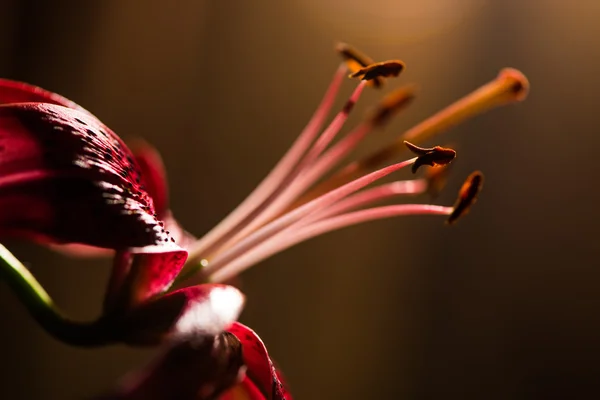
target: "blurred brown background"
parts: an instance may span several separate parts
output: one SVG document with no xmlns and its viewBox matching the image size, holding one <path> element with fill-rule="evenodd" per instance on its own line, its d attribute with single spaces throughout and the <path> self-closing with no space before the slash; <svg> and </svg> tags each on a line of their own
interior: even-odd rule
<svg viewBox="0 0 600 400">
<path fill-rule="evenodd" d="M 205 1 L 66 1 L 0 0 L 0 76 L 31 82 L 69 97 L 89 109 L 123 137 L 142 136 L 160 148 L 170 174 L 173 210 L 188 229 L 200 236 L 236 206 L 280 157 L 310 116 L 337 65 L 332 49 L 335 40 L 349 41 L 378 60 L 400 58 L 408 64 L 407 72 L 389 87 L 413 81 L 421 85 L 419 100 L 369 145 L 377 145 L 488 80 L 506 65 L 521 69 L 529 78 L 533 89 L 527 102 L 489 113 L 451 131 L 440 142 L 458 143 L 459 154 L 447 192 L 437 201 L 450 204 L 462 179 L 473 169 L 482 169 L 488 180 L 475 210 L 455 227 L 447 229 L 438 218 L 409 218 L 381 221 L 330 234 L 276 256 L 243 274 L 248 305 L 242 320 L 259 332 L 285 371 L 297 399 L 523 399 L 578 398 L 600 392 L 600 283 L 598 153 L 600 69 L 600 2 L 593 0 L 480 1 L 476 0 L 371 0 Z M 152 352 L 116 347 L 100 350 L 80 350 L 61 345 L 40 331 L 6 287 L 0 285 L 1 321 L 0 399 L 78 399 L 98 393 L 152 356 Z M 7 243 L 48 288 L 58 303 L 78 318 L 92 318 L 98 312 L 109 264 L 68 260 L 27 244 Z M 382 94 L 369 90 L 359 104 L 354 121 Z"/>
</svg>

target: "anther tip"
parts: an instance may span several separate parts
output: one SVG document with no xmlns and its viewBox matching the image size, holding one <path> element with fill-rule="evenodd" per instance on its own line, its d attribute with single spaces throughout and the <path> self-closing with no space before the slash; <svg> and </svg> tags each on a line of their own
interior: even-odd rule
<svg viewBox="0 0 600 400">
<path fill-rule="evenodd" d="M 351 78 L 357 78 L 368 81 L 376 79 L 391 77 L 397 77 L 405 68 L 405 63 L 399 60 L 390 60 L 386 61 L 375 63 L 362 68 L 355 72 L 350 75 Z"/>
<path fill-rule="evenodd" d="M 370 119 L 371 123 L 376 126 L 382 126 L 396 113 L 408 105 L 416 96 L 417 86 L 413 84 L 414 85 L 407 85 L 396 90 L 387 95 L 380 101 L 372 112 Z"/>
<path fill-rule="evenodd" d="M 373 59 L 367 55 L 361 52 L 347 43 L 339 42 L 335 46 L 335 50 L 342 58 L 350 72 L 354 73 L 365 67 L 374 63 Z M 377 88 L 383 87 L 383 78 L 375 78 L 368 83 Z"/>
<path fill-rule="evenodd" d="M 415 173 L 422 165 L 437 166 L 447 165 L 452 162 L 456 156 L 456 151 L 449 148 L 444 148 L 440 146 L 436 146 L 431 148 L 423 148 L 415 145 L 405 140 L 404 143 L 411 152 L 415 153 L 418 157 L 415 161 L 412 167 L 412 172 Z"/>
<path fill-rule="evenodd" d="M 512 83 L 513 92 L 515 95 L 515 100 L 519 101 L 523 101 L 528 95 L 530 86 L 529 81 L 525 75 L 520 71 L 514 68 L 503 68 L 498 75 L 498 79 L 509 81 Z"/>
<path fill-rule="evenodd" d="M 427 181 L 427 187 L 426 191 L 431 199 L 436 199 L 446 186 L 448 179 L 449 173 L 452 167 L 452 164 L 448 165 L 434 168 L 428 168 L 423 178 Z"/>
<path fill-rule="evenodd" d="M 450 215 L 447 220 L 447 224 L 453 224 L 460 216 L 467 214 L 470 208 L 476 201 L 477 197 L 483 186 L 483 174 L 479 171 L 475 171 L 469 175 L 459 191 L 459 194 L 452 213 Z"/>
</svg>

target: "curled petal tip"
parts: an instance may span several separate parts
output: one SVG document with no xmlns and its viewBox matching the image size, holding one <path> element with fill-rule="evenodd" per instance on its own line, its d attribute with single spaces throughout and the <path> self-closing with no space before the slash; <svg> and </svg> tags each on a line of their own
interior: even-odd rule
<svg viewBox="0 0 600 400">
<path fill-rule="evenodd" d="M 137 164 L 140 169 L 142 182 L 146 190 L 153 200 L 154 206 L 158 216 L 162 219 L 169 206 L 167 174 L 160 154 L 154 147 L 144 140 L 138 138 L 128 143 Z"/>
<path fill-rule="evenodd" d="M 453 207 L 453 211 L 447 219 L 447 224 L 453 224 L 460 216 L 467 214 L 470 208 L 476 201 L 477 197 L 483 186 L 483 174 L 479 171 L 475 171 L 469 175 L 460 189 L 458 197 Z"/>
<path fill-rule="evenodd" d="M 227 330 L 239 339 L 242 345 L 243 351 L 244 362 L 247 367 L 247 375 L 267 399 L 288 400 L 292 398 L 288 391 L 282 375 L 277 369 L 271 359 L 263 342 L 257 334 L 251 329 L 241 324 L 236 322 Z"/>
<path fill-rule="evenodd" d="M 456 151 L 449 148 L 444 148 L 440 146 L 436 146 L 432 148 L 423 148 L 415 145 L 405 140 L 404 144 L 414 153 L 419 156 L 412 166 L 412 172 L 415 173 L 422 165 L 437 166 L 446 165 L 453 161 L 456 156 Z"/>
</svg>

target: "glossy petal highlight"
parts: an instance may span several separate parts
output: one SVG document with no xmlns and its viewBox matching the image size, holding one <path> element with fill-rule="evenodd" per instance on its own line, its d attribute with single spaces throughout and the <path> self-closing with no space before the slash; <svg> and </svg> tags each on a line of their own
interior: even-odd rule
<svg viewBox="0 0 600 400">
<path fill-rule="evenodd" d="M 37 103 L 20 103 L 0 106 L 0 210 L 0 236 L 24 236 L 42 241 L 79 243 L 115 249 L 151 246 L 165 246 L 170 240 L 155 215 L 152 201 L 141 185 L 139 169 L 125 144 L 111 131 L 89 114 L 57 105 Z"/>
</svg>

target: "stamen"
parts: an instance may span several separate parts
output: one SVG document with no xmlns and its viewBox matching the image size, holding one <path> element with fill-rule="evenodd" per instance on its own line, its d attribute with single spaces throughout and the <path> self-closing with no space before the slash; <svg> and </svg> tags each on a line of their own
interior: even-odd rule
<svg viewBox="0 0 600 400">
<path fill-rule="evenodd" d="M 209 252 L 223 236 L 235 229 L 240 222 L 272 193 L 290 173 L 318 135 L 321 128 L 334 103 L 335 98 L 338 92 L 347 70 L 346 64 L 342 64 L 337 70 L 322 100 L 311 119 L 302 132 L 287 152 L 274 168 L 245 200 L 216 226 L 189 249 L 189 265 L 205 252 Z"/>
<path fill-rule="evenodd" d="M 361 82 L 356 88 L 345 104 L 342 110 L 334 119 L 328 128 L 320 136 L 309 151 L 303 163 L 304 164 L 311 164 L 325 149 L 332 141 L 342 128 L 354 106 L 358 100 L 364 88 L 365 82 Z"/>
<path fill-rule="evenodd" d="M 338 202 L 318 204 L 319 211 L 288 225 L 284 228 L 270 235 L 268 240 L 262 240 L 245 249 L 213 269 L 210 278 L 212 282 L 221 282 L 234 276 L 251 266 L 298 243 L 328 232 L 364 222 L 404 215 L 448 215 L 447 223 L 452 224 L 462 215 L 466 214 L 470 207 L 474 203 L 483 183 L 483 174 L 477 170 L 469 176 L 459 191 L 459 198 L 453 207 L 417 204 L 405 204 L 376 207 L 345 213 L 350 209 L 367 204 L 391 188 L 387 187 L 382 192 L 378 192 L 383 186 L 348 197 L 344 200 Z M 299 210 L 314 202 L 302 206 Z"/>
<path fill-rule="evenodd" d="M 244 236 L 254 228 L 267 221 L 275 215 L 277 211 L 263 217 L 259 221 L 256 217 L 260 215 L 294 179 L 306 166 L 310 166 L 315 159 L 319 156 L 333 139 L 345 121 L 355 102 L 363 88 L 363 84 L 359 85 L 351 99 L 347 103 L 344 109 L 314 144 L 312 149 L 308 150 L 310 144 L 318 135 L 318 131 L 330 109 L 341 82 L 340 73 L 349 69 L 353 71 L 373 63 L 371 59 L 347 45 L 339 44 L 337 48 L 346 63 L 340 67 L 322 102 L 311 121 L 289 151 L 270 174 L 263 181 L 248 198 L 212 230 L 190 248 L 189 264 L 196 262 L 198 257 L 212 254 L 220 248 L 235 241 Z M 375 79 L 371 81 L 376 87 L 382 83 L 381 79 Z"/>
<path fill-rule="evenodd" d="M 424 179 L 409 180 L 397 181 L 385 184 L 358 192 L 336 203 L 305 218 L 301 222 L 302 225 L 334 216 L 350 211 L 369 206 L 395 196 L 416 195 L 421 194 L 428 190 L 428 182 Z"/>
<path fill-rule="evenodd" d="M 462 122 L 467 119 L 490 109 L 503 105 L 524 100 L 528 93 L 529 85 L 527 78 L 519 71 L 511 68 L 502 69 L 496 79 L 495 79 L 437 113 L 404 133 L 401 138 L 380 152 L 386 152 L 389 148 L 395 154 L 400 152 L 403 147 L 401 142 L 405 140 L 420 143 L 445 130 Z M 360 162 L 365 166 L 373 166 L 369 159 L 380 160 L 376 154 Z"/>
<path fill-rule="evenodd" d="M 362 141 L 375 127 L 379 127 L 389 120 L 392 115 L 398 112 L 414 98 L 414 86 L 406 86 L 395 91 L 383 99 L 383 100 L 376 108 L 373 116 L 361 124 L 343 138 L 321 156 L 310 162 L 310 166 L 303 170 L 301 175 L 297 177 L 271 206 L 269 214 L 264 216 L 271 218 L 289 211 L 294 208 L 289 206 L 298 196 L 334 167 Z"/>
<path fill-rule="evenodd" d="M 340 42 L 336 46 L 336 50 L 340 55 L 344 61 L 349 71 L 353 73 L 369 65 L 374 63 L 374 60 L 365 54 L 361 52 L 355 48 L 345 43 Z M 370 81 L 370 82 L 374 87 L 379 88 L 383 87 L 384 80 L 381 78 L 376 78 Z"/>
<path fill-rule="evenodd" d="M 446 185 L 449 172 L 451 168 L 451 164 L 446 166 L 429 168 L 426 173 L 424 177 L 427 183 L 427 192 L 430 197 L 434 199 L 439 195 Z"/>
<path fill-rule="evenodd" d="M 397 77 L 405 68 L 405 63 L 399 60 L 390 60 L 372 64 L 360 69 L 357 71 L 349 75 L 350 78 L 358 78 L 363 80 L 368 81 L 380 78 L 393 77 Z"/>
<path fill-rule="evenodd" d="M 328 232 L 364 222 L 404 215 L 450 215 L 454 208 L 434 205 L 410 204 L 402 204 L 373 208 L 335 216 L 298 228 L 294 226 L 258 246 L 237 258 L 211 275 L 211 282 L 222 282 L 238 274 L 249 267 L 271 256 L 305 240 Z"/>
<path fill-rule="evenodd" d="M 479 171 L 475 171 L 468 177 L 460 189 L 458 198 L 447 221 L 448 224 L 452 224 L 461 216 L 467 214 L 471 206 L 476 202 L 478 193 L 481 191 L 483 183 L 483 174 Z"/>
<path fill-rule="evenodd" d="M 378 127 L 387 123 L 392 116 L 410 104 L 415 97 L 416 91 L 416 85 L 408 85 L 395 90 L 384 97 L 375 108 L 369 119 L 370 124 Z"/>
<path fill-rule="evenodd" d="M 320 157 L 310 169 L 306 171 L 300 182 L 296 182 L 297 194 L 302 191 L 326 173 L 357 146 L 372 129 L 381 125 L 388 121 L 393 114 L 398 112 L 404 107 L 409 104 L 414 97 L 414 86 L 406 86 L 395 91 L 385 97 L 375 108 L 374 115 L 347 135 Z"/>
<path fill-rule="evenodd" d="M 421 165 L 437 166 L 446 165 L 453 161 L 456 156 L 456 152 L 453 149 L 436 146 L 432 148 L 425 148 L 419 147 L 405 140 L 404 143 L 409 149 L 411 151 L 419 156 L 417 160 L 412 167 L 412 172 L 415 173 Z"/>
<path fill-rule="evenodd" d="M 403 140 L 408 140 L 419 143 L 428 139 L 434 135 L 462 122 L 469 118 L 496 107 L 522 100 L 527 96 L 529 85 L 527 78 L 519 71 L 511 68 L 506 68 L 501 71 L 498 77 L 474 91 L 407 131 L 396 141 L 370 156 L 358 161 L 349 164 L 332 177 L 318 185 L 296 202 L 295 207 L 312 199 L 361 175 L 375 167 L 397 156 L 404 148 Z"/>
<path fill-rule="evenodd" d="M 329 206 L 368 185 L 398 170 L 414 163 L 417 158 L 416 157 L 406 161 L 388 166 L 377 171 L 371 173 L 344 185 L 296 209 L 265 225 L 252 233 L 221 253 L 218 253 L 215 257 L 203 271 L 207 273 L 213 273 L 225 265 L 243 254 L 257 245 L 304 217 L 311 213 Z"/>
<path fill-rule="evenodd" d="M 275 216 L 290 202 L 297 196 L 298 190 L 302 190 L 297 178 L 305 171 L 310 168 L 319 156 L 331 142 L 342 128 L 348 117 L 349 113 L 359 98 L 365 86 L 366 82 L 362 81 L 356 88 L 342 109 L 308 151 L 306 155 L 298 162 L 296 168 L 288 174 L 278 187 L 260 205 L 250 212 L 231 234 L 223 237 L 219 242 L 220 248 L 213 247 L 213 250 L 217 252 L 234 244 L 240 240 L 258 227 L 269 221 Z M 213 252 L 206 251 L 205 257 L 213 257 Z"/>
</svg>

